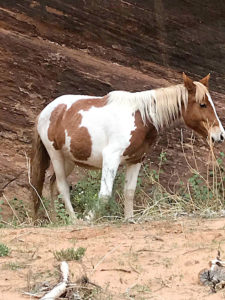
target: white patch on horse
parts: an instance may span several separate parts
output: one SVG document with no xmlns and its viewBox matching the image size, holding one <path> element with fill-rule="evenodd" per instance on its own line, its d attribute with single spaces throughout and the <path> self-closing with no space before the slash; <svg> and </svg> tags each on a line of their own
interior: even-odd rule
<svg viewBox="0 0 225 300">
<path fill-rule="evenodd" d="M 92 148 L 91 155 L 86 162 L 88 164 L 93 165 L 97 167 L 101 167 L 103 158 L 102 151 L 104 148 L 109 147 L 115 148 L 117 151 L 121 152 L 120 163 L 124 162 L 125 158 L 121 155 L 128 146 L 129 146 L 131 137 L 131 133 L 135 128 L 135 120 L 133 115 L 127 110 L 122 109 L 118 111 L 118 107 L 107 105 L 102 107 L 91 107 L 88 111 L 80 110 L 79 112 L 82 116 L 82 120 L 80 126 L 87 128 L 91 138 L 92 144 Z M 110 135 L 110 139 L 108 138 Z"/>
<path fill-rule="evenodd" d="M 118 166 L 125 161 L 123 153 L 130 144 L 131 137 L 132 137 L 131 133 L 136 129 L 135 122 L 135 118 L 132 113 L 131 109 L 123 107 L 119 110 L 115 105 L 108 105 L 101 107 L 91 107 L 88 111 L 84 110 L 78 111 L 82 116 L 80 127 L 86 127 L 91 137 L 92 147 L 91 155 L 85 163 L 98 167 L 102 167 L 102 174 L 101 187 L 99 195 L 102 198 L 111 196 L 113 183 Z"/>
<path fill-rule="evenodd" d="M 225 134 L 225 131 L 219 118 L 216 111 L 213 101 L 209 93 L 207 93 L 207 96 L 210 103 L 214 111 L 214 113 L 216 117 L 219 124 L 219 127 L 223 134 L 224 132 Z"/>
<path fill-rule="evenodd" d="M 65 128 L 65 143 L 62 148 L 62 151 L 65 157 L 68 159 L 72 161 L 74 161 L 73 154 L 72 156 L 70 145 L 71 147 L 71 138 L 68 134 L 68 132 Z"/>
</svg>

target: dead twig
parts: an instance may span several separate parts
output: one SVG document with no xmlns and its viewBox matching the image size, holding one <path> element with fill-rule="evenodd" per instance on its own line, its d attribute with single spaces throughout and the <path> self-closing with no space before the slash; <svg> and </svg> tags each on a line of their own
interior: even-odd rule
<svg viewBox="0 0 225 300">
<path fill-rule="evenodd" d="M 63 280 L 56 286 L 43 297 L 42 296 L 41 300 L 54 300 L 61 296 L 66 290 L 67 286 L 69 273 L 69 269 L 68 264 L 64 261 L 63 261 L 60 266 L 60 267 L 62 274 Z"/>
<path fill-rule="evenodd" d="M 1 191 L 5 191 L 3 190 L 10 184 L 20 177 L 20 176 L 23 172 L 22 170 L 18 175 L 10 180 L 4 185 L 3 186 L 1 189 Z"/>
<path fill-rule="evenodd" d="M 132 266 L 131 262 L 129 260 L 129 265 L 130 267 L 135 273 L 140 274 L 140 273 L 136 268 Z"/>
<path fill-rule="evenodd" d="M 198 275 L 199 279 L 199 283 L 206 286 L 210 286 L 212 292 L 216 294 L 217 290 L 222 289 L 225 287 L 225 261 L 222 261 L 220 258 L 220 252 L 218 249 L 218 252 L 217 257 L 209 262 L 210 268 L 211 269 L 204 269 L 200 271 Z"/>
<path fill-rule="evenodd" d="M 16 236 L 9 240 L 9 243 L 13 241 L 15 239 L 19 239 L 21 236 L 28 235 L 31 233 L 34 233 L 31 231 L 27 231 L 29 232 L 26 232 Z"/>
<path fill-rule="evenodd" d="M 210 249 L 212 248 L 207 247 L 203 247 L 201 248 L 202 247 L 195 249 L 187 251 L 182 254 L 183 255 L 195 252 L 201 250 Z"/>
<path fill-rule="evenodd" d="M 166 250 L 158 250 L 146 249 L 142 248 L 144 249 L 140 249 L 135 252 L 145 252 L 160 253 L 168 253 L 172 251 Z"/>
<path fill-rule="evenodd" d="M 95 272 L 98 267 L 106 258 L 107 257 L 110 255 L 121 246 L 122 242 L 120 244 L 116 246 L 103 256 L 102 259 L 99 260 L 99 261 L 94 267 L 92 271 L 91 275 Z"/>
<path fill-rule="evenodd" d="M 23 292 L 24 296 L 25 295 L 39 299 L 40 299 L 40 294 L 36 293 Z"/>
<path fill-rule="evenodd" d="M 111 269 L 102 269 L 99 271 L 118 271 L 127 273 L 131 273 L 131 271 L 129 270 L 118 268 L 113 268 Z"/>
</svg>

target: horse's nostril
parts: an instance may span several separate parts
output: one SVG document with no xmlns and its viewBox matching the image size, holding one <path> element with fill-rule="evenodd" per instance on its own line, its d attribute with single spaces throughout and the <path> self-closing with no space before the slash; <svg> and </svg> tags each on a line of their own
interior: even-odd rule
<svg viewBox="0 0 225 300">
<path fill-rule="evenodd" d="M 211 138 L 211 139 L 214 144 L 215 140 L 212 136 Z"/>
<path fill-rule="evenodd" d="M 222 142 L 224 139 L 224 137 L 222 133 L 221 132 L 221 136 L 220 137 Z"/>
</svg>

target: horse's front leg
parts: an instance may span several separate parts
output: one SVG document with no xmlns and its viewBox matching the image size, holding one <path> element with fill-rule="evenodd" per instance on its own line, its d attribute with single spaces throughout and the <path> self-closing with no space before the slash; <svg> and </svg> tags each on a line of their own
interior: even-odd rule
<svg viewBox="0 0 225 300">
<path fill-rule="evenodd" d="M 132 220 L 133 216 L 133 203 L 134 195 L 137 183 L 137 180 L 139 172 L 141 165 L 141 163 L 137 163 L 137 164 L 128 165 L 127 167 L 125 179 L 124 192 L 124 211 L 125 219 L 128 220 Z"/>
<path fill-rule="evenodd" d="M 112 147 L 108 147 L 103 150 L 103 160 L 102 171 L 101 182 L 101 186 L 99 194 L 99 199 L 104 202 L 107 202 L 112 193 L 113 184 L 120 161 L 121 155 L 121 151 L 116 151 L 111 148 Z"/>
</svg>

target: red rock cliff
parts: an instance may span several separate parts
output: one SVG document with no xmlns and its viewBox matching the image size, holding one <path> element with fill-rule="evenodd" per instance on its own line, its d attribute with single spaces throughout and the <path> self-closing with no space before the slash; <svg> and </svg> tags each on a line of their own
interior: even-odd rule
<svg viewBox="0 0 225 300">
<path fill-rule="evenodd" d="M 67 93 L 80 94 L 103 95 L 112 90 L 119 89 L 131 91 L 144 90 L 181 82 L 181 72 L 185 71 L 195 79 L 199 79 L 210 72 L 212 76 L 211 85 L 212 93 L 221 120 L 225 125 L 225 104 L 223 95 L 225 91 L 224 77 L 225 37 L 225 2 L 192 0 L 182 1 L 157 0 L 148 1 L 138 0 L 116 1 L 98 0 L 94 1 L 52 0 L 22 1 L 4 0 L 0 2 L 0 94 L 0 190 L 4 190 L 11 198 L 15 196 L 22 198 L 27 194 L 27 176 L 25 152 L 29 155 L 32 135 L 32 128 L 35 118 L 44 106 L 58 96 Z M 166 167 L 168 178 L 179 170 L 186 173 L 180 143 L 180 129 L 172 129 L 160 138 L 150 159 L 157 163 L 161 149 L 166 150 L 169 160 Z M 204 159 L 206 144 L 197 138 L 197 155 L 199 160 Z"/>
</svg>

